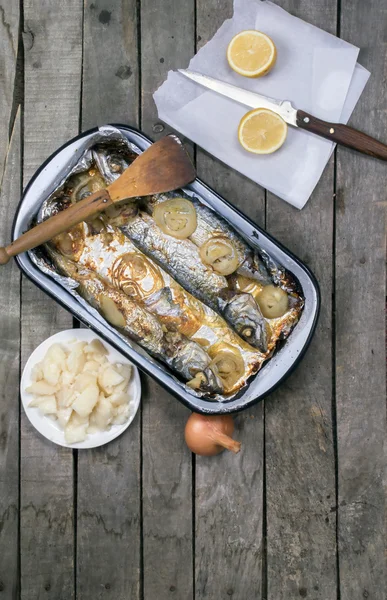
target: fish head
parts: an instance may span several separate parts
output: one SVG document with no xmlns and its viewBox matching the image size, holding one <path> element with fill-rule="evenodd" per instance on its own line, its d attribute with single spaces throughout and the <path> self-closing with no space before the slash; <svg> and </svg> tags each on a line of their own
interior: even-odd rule
<svg viewBox="0 0 387 600">
<path fill-rule="evenodd" d="M 263 316 L 258 305 L 251 294 L 231 292 L 228 290 L 221 294 L 221 299 L 224 304 L 223 313 L 224 317 L 231 323 L 237 332 L 244 340 L 264 353 L 267 351 L 268 344 L 268 340 L 270 336 L 270 328 Z"/>
<path fill-rule="evenodd" d="M 104 142 L 96 145 L 92 151 L 93 158 L 99 170 L 105 181 L 109 184 L 114 182 L 128 167 L 135 159 L 137 155 L 134 151 L 130 150 L 124 142 L 115 141 L 114 143 Z"/>
<path fill-rule="evenodd" d="M 165 335 L 170 345 L 173 339 L 173 344 L 180 344 L 173 363 L 173 367 L 189 381 L 188 385 L 193 388 L 203 392 L 220 393 L 223 391 L 223 386 L 216 367 L 211 365 L 211 359 L 205 350 L 197 343 L 182 336 L 176 332 L 169 332 Z"/>
</svg>

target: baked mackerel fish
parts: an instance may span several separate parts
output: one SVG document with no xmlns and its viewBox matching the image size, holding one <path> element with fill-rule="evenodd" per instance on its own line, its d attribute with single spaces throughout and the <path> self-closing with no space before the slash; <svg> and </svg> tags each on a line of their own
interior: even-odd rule
<svg viewBox="0 0 387 600">
<path fill-rule="evenodd" d="M 179 191 L 150 196 L 141 200 L 141 204 L 153 218 L 162 231 L 170 236 L 178 238 L 187 237 L 198 247 L 198 256 L 203 264 L 212 269 L 216 274 L 226 277 L 229 291 L 251 294 L 269 325 L 272 332 L 271 340 L 285 339 L 298 320 L 303 307 L 303 299 L 299 292 L 297 284 L 290 274 L 280 265 L 275 262 L 264 250 L 250 247 L 246 242 L 229 223 L 197 199 Z M 238 301 L 234 302 L 233 309 L 238 311 Z M 270 341 L 268 348 L 272 349 Z"/>
<path fill-rule="evenodd" d="M 202 262 L 200 258 L 198 247 L 189 239 L 180 239 L 164 234 L 149 214 L 141 211 L 137 216 L 128 219 L 125 225 L 120 226 L 123 232 L 140 250 L 155 261 L 188 291 L 223 316 L 226 320 L 244 340 L 264 353 L 267 352 L 270 335 L 270 330 L 254 298 L 249 294 L 237 292 L 229 289 L 227 279 Z"/>
<path fill-rule="evenodd" d="M 119 229 L 110 223 L 127 219 L 127 207 L 119 217 L 111 219 L 101 218 L 99 223 L 82 223 L 65 233 L 53 239 L 51 244 L 57 252 L 63 253 L 80 267 L 86 268 L 96 274 L 111 287 L 124 293 L 158 319 L 169 330 L 174 330 L 201 345 L 210 357 L 222 384 L 224 395 L 229 395 L 241 389 L 246 383 L 249 377 L 258 371 L 266 356 L 242 340 L 227 324 L 223 318 L 184 289 L 163 270 L 137 248 Z M 199 372 L 196 379 L 190 383 L 191 388 L 199 384 L 203 376 Z"/>
<path fill-rule="evenodd" d="M 190 204 L 195 208 L 196 226 L 189 238 L 195 245 L 201 249 L 199 255 L 202 261 L 213 268 L 216 272 L 226 276 L 236 272 L 242 276 L 253 279 L 264 285 L 270 285 L 273 281 L 262 259 L 237 233 L 228 223 L 213 211 L 195 198 L 190 198 L 183 191 L 154 195 L 146 198 L 144 202 L 147 212 L 152 215 L 156 212 L 160 221 L 164 222 L 165 226 L 173 228 L 175 233 L 178 228 L 184 228 L 190 216 L 188 208 Z M 179 202 L 181 198 L 179 221 L 176 214 L 179 209 Z M 173 211 L 170 201 L 175 200 Z"/>
<path fill-rule="evenodd" d="M 72 261 L 55 250 L 48 247 L 48 253 L 59 270 L 79 284 L 77 290 L 84 299 L 104 316 L 108 322 L 121 332 L 137 342 L 154 357 L 168 365 L 171 369 L 179 374 L 189 384 L 193 381 L 194 387 L 200 391 L 212 393 L 223 393 L 223 387 L 220 379 L 217 374 L 217 366 L 211 364 L 211 359 L 200 345 L 174 330 L 169 330 L 161 324 L 159 320 L 121 291 L 110 286 L 94 272 Z"/>
</svg>

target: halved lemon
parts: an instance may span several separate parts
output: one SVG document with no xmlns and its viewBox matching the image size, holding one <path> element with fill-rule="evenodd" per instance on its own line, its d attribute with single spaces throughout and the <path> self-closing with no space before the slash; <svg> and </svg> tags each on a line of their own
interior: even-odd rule
<svg viewBox="0 0 387 600">
<path fill-rule="evenodd" d="M 227 59 L 229 64 L 232 69 L 241 75 L 248 77 L 259 77 L 267 74 L 271 70 L 275 63 L 277 54 L 276 47 L 272 39 L 262 32 L 255 30 L 245 30 L 234 36 L 230 42 L 227 49 Z"/>
<path fill-rule="evenodd" d="M 280 148 L 285 141 L 287 134 L 287 124 L 279 115 L 265 108 L 258 108 L 250 111 L 241 119 L 238 130 L 238 139 L 242 146 L 248 151 L 257 154 L 269 154 L 274 152 Z"/>
</svg>

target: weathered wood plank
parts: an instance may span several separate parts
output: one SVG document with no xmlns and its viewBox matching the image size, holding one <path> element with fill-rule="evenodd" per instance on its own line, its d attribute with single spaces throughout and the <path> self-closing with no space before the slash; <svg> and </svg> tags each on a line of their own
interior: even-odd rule
<svg viewBox="0 0 387 600">
<path fill-rule="evenodd" d="M 77 553 L 77 599 L 82 600 L 112 597 L 116 600 L 137 599 L 140 594 L 140 515 L 141 509 L 140 436 L 141 420 L 139 414 L 128 431 L 105 447 L 78 454 Z M 114 122 L 138 124 L 137 14 L 135 0 L 125 0 L 113 4 L 105 0 L 85 1 L 84 12 L 84 43 L 82 113 L 82 129 L 99 124 Z"/>
<path fill-rule="evenodd" d="M 384 465 L 383 446 L 386 431 L 385 344 L 385 195 L 385 165 L 379 162 L 340 148 L 337 154 L 338 163 L 336 212 L 336 379 L 338 458 L 338 522 L 341 599 L 370 598 L 381 600 L 386 597 L 384 545 L 384 522 L 385 500 L 383 492 L 383 473 Z M 387 6 L 383 0 L 367 2 L 343 0 L 341 4 L 341 36 L 361 48 L 360 61 L 373 73 L 352 119 L 353 125 L 382 140 L 387 138 L 385 79 L 387 59 L 386 30 Z"/>
<path fill-rule="evenodd" d="M 12 0 L 4 0 L 0 6 L 0 113 L 1 117 L 0 122 L 0 186 L 2 180 L 5 160 L 8 148 L 10 121 L 14 98 L 14 88 L 16 69 L 17 55 L 19 36 L 19 3 Z"/>
<path fill-rule="evenodd" d="M 266 449 L 267 531 L 267 572 L 268 600 L 277 600 L 300 597 L 309 597 L 315 600 L 330 600 L 336 597 L 337 580 L 336 557 L 335 472 L 332 414 L 332 270 L 333 218 L 332 200 L 334 187 L 334 172 L 332 159 L 308 204 L 301 212 L 287 205 L 269 193 L 267 204 L 267 229 L 312 268 L 320 284 L 322 297 L 322 307 L 319 325 L 315 338 L 301 366 L 280 389 L 267 400 L 265 422 Z M 306 0 L 283 0 L 278 4 L 298 16 L 334 34 L 336 26 L 336 3 L 329 0 L 311 3 Z"/>
<path fill-rule="evenodd" d="M 0 589 L 9 598 L 16 598 L 19 584 L 18 563 L 19 490 L 19 406 L 18 399 L 20 356 L 20 273 L 13 261 L 0 271 L 0 303 L 6 312 L 0 320 L 0 379 L 1 383 L 0 402 Z M 21 118 L 19 106 L 13 129 L 5 165 L 4 176 L 0 196 L 0 238 L 2 242 L 9 239 L 15 208 L 20 198 L 21 186 Z"/>
<path fill-rule="evenodd" d="M 78 132 L 82 51 L 82 7 L 78 0 L 70 0 L 64 3 L 57 0 L 24 0 L 25 93 L 24 134 L 24 183 L 27 183 L 34 171 L 51 152 Z M 32 427 L 22 413 L 21 437 L 21 599 L 34 600 L 42 597 L 65 600 L 74 599 L 74 557 L 73 506 L 73 462 L 72 451 L 54 445 L 44 440 Z M 22 292 L 22 365 L 36 346 L 49 335 L 72 326 L 72 318 L 27 281 L 23 279 Z"/>
<path fill-rule="evenodd" d="M 192 537 L 192 475 L 191 456 L 184 443 L 183 430 L 189 413 L 177 400 L 151 380 L 147 379 L 143 397 L 143 508 L 144 598 L 157 598 L 161 600 L 174 597 L 184 600 L 192 600 L 193 576 Z M 194 51 L 194 0 L 180 2 L 165 0 L 161 3 L 156 3 L 151 0 L 141 0 L 141 48 L 142 116 L 141 127 L 154 140 L 168 131 L 158 122 L 157 112 L 152 95 L 166 77 L 168 70 L 187 65 Z"/>
<path fill-rule="evenodd" d="M 243 444 L 241 453 L 236 456 L 226 452 L 213 459 L 196 458 L 196 543 L 196 598 L 216 600 L 229 597 L 235 600 L 243 600 L 261 597 L 262 551 L 263 470 L 263 402 L 253 409 L 236 417 L 236 436 Z M 198 149 L 197 154 L 197 165 L 198 175 L 227 199 L 250 216 L 255 221 L 264 226 L 264 191 L 246 179 Z M 214 34 L 224 20 L 232 15 L 232 2 L 214 0 L 210 3 L 201 0 L 197 0 L 197 38 L 199 45 L 206 43 Z"/>
<path fill-rule="evenodd" d="M 104 0 L 85 0 L 84 9 L 84 58 L 82 100 L 82 128 L 86 129 L 98 125 L 109 123 L 117 123 L 138 125 L 139 81 L 137 42 L 137 9 L 135 0 L 120 0 L 114 3 Z"/>
</svg>

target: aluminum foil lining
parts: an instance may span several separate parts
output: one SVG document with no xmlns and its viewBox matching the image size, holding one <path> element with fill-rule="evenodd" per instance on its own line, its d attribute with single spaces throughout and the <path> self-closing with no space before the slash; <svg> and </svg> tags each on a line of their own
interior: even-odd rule
<svg viewBox="0 0 387 600">
<path fill-rule="evenodd" d="M 68 166 L 63 176 L 56 182 L 54 191 L 42 203 L 37 213 L 35 221 L 39 223 L 52 215 L 52 200 L 62 191 L 67 180 L 73 175 L 86 171 L 95 163 L 108 183 L 119 177 L 120 173 L 116 174 L 109 172 L 102 153 L 98 154 L 92 148 L 98 144 L 115 141 L 137 155 L 142 151 L 135 145 L 128 141 L 126 137 L 117 129 L 111 126 L 103 126 L 89 138 L 75 154 L 73 159 Z M 28 251 L 28 253 L 32 261 L 43 273 L 51 278 L 63 288 L 74 296 L 80 304 L 92 315 L 107 327 L 110 332 L 118 337 L 125 343 L 148 360 L 154 368 L 165 372 L 166 368 L 153 358 L 140 346 L 111 326 L 96 309 L 94 309 L 77 291 L 78 283 L 71 278 L 59 274 L 42 247 Z M 185 384 L 168 370 L 171 377 L 188 393 L 197 397 L 208 397 L 208 394 L 194 390 Z M 209 397 L 210 400 L 221 402 L 229 401 L 235 398 L 242 392 L 243 386 L 235 394 L 225 397 L 219 394 L 214 395 Z"/>
<path fill-rule="evenodd" d="M 54 189 L 48 197 L 44 199 L 33 222 L 40 223 L 58 211 L 58 197 L 65 187 L 66 183 L 70 177 L 89 170 L 93 165 L 97 167 L 107 184 L 112 183 L 129 164 L 124 157 L 124 153 L 120 154 L 120 149 L 128 151 L 132 154 L 140 154 L 141 150 L 127 139 L 117 128 L 110 126 L 103 126 L 80 144 L 66 168 L 54 183 Z M 239 396 L 248 383 L 248 381 L 236 392 L 225 397 L 219 394 L 211 396 L 204 392 L 199 392 L 189 387 L 180 380 L 168 369 L 148 354 L 146 350 L 111 326 L 96 309 L 91 306 L 77 291 L 78 283 L 70 277 L 60 275 L 42 246 L 29 252 L 30 259 L 39 269 L 72 295 L 91 315 L 102 323 L 113 334 L 119 337 L 121 341 L 128 345 L 136 352 L 147 359 L 153 367 L 161 372 L 167 371 L 177 384 L 183 388 L 189 394 L 198 397 L 204 397 L 214 401 L 227 402 Z M 262 248 L 260 254 L 274 282 L 288 292 L 295 291 L 293 279 L 287 277 L 286 270 L 275 262 Z M 189 196 L 196 196 L 191 190 L 185 190 Z M 112 155 L 114 159 L 116 169 L 112 167 Z M 109 153 L 103 152 L 109 144 Z M 114 147 L 110 146 L 113 141 Z"/>
</svg>

